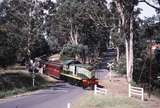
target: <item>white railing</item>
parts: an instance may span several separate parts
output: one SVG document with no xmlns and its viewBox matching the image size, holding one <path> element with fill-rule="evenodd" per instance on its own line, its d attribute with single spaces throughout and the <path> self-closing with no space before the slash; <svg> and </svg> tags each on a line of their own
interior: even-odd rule
<svg viewBox="0 0 160 108">
<path fill-rule="evenodd" d="M 132 84 L 129 84 L 129 97 L 131 97 L 133 95 L 141 96 L 141 99 L 143 102 L 144 98 L 144 89 L 139 87 L 134 87 L 130 85 Z"/>
<path fill-rule="evenodd" d="M 95 96 L 97 94 L 107 94 L 107 89 L 103 88 L 100 88 L 96 86 L 98 85 L 94 85 L 94 92 Z"/>
</svg>

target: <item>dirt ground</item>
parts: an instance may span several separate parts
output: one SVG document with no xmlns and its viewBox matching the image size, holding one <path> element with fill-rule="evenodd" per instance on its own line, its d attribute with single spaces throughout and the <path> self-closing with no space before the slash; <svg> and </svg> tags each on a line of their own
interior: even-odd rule
<svg viewBox="0 0 160 108">
<path fill-rule="evenodd" d="M 109 77 L 108 75 L 105 80 L 101 80 L 100 83 L 101 84 L 107 88 L 109 94 L 113 95 L 114 96 L 128 96 L 128 84 L 125 76 L 121 76 L 116 74 L 112 74 L 112 79 L 110 82 Z M 151 95 L 151 98 L 148 97 L 147 93 L 145 93 L 144 96 L 144 101 L 141 101 L 139 97 L 133 97 L 136 99 L 142 102 L 142 105 L 143 103 L 146 107 L 147 105 L 147 108 L 160 108 L 160 98 L 159 98 L 155 96 Z"/>
</svg>

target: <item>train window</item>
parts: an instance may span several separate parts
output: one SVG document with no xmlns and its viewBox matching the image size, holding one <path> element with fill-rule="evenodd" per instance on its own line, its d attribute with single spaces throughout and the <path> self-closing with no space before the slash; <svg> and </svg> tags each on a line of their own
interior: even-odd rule
<svg viewBox="0 0 160 108">
<path fill-rule="evenodd" d="M 73 61 L 69 63 L 68 64 L 68 65 L 75 64 L 81 64 L 81 62 L 80 62 L 76 60 L 77 61 Z"/>
<path fill-rule="evenodd" d="M 77 66 L 75 66 L 75 75 L 77 75 Z"/>
</svg>

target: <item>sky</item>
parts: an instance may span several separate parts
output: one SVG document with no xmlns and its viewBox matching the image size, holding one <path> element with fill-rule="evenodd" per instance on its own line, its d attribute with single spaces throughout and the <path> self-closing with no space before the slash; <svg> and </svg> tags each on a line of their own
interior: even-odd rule
<svg viewBox="0 0 160 108">
<path fill-rule="evenodd" d="M 139 3 L 138 7 L 141 8 L 142 8 L 141 14 L 139 16 L 143 19 L 146 17 L 150 17 L 154 15 L 156 15 L 155 9 L 154 9 L 151 7 L 144 3 Z"/>
<path fill-rule="evenodd" d="M 140 18 L 144 19 L 146 17 L 150 17 L 154 15 L 156 15 L 156 13 L 154 9 L 144 3 L 139 3 L 138 7 L 141 8 L 142 8 L 142 10 L 140 16 L 139 14 Z M 0 0 L 0 2 L 2 1 L 4 0 Z M 40 1 L 44 1 L 46 0 L 42 0 Z M 108 0 L 106 1 L 110 1 L 112 0 Z M 146 1 L 150 1 L 152 0 L 148 0 Z M 56 0 L 52 0 L 54 1 Z"/>
</svg>

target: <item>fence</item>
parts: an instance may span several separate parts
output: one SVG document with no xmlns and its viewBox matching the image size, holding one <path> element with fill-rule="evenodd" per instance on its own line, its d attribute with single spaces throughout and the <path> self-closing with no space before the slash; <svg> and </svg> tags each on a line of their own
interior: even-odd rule
<svg viewBox="0 0 160 108">
<path fill-rule="evenodd" d="M 139 87 L 134 87 L 129 84 L 129 97 L 131 97 L 133 95 L 141 96 L 141 99 L 143 102 L 144 98 L 144 89 Z"/>
<path fill-rule="evenodd" d="M 103 88 L 96 87 L 98 86 L 96 84 L 94 87 L 94 94 L 107 94 L 107 89 Z"/>
</svg>

